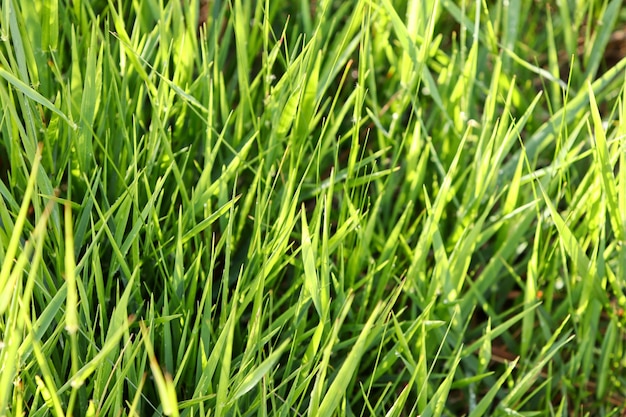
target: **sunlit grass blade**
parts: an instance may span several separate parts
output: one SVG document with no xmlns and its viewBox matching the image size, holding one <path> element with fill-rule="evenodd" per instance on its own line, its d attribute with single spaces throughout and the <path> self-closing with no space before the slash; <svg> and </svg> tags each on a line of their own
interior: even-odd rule
<svg viewBox="0 0 626 417">
<path fill-rule="evenodd" d="M 613 174 L 614 170 L 613 166 L 615 162 L 611 158 L 605 132 L 605 127 L 600 116 L 595 97 L 591 84 L 588 84 L 588 90 L 593 127 L 593 134 L 595 145 L 594 149 L 596 166 L 599 172 L 608 210 L 611 225 L 618 240 L 626 240 L 626 222 L 624 218 L 624 214 L 619 210 L 618 202 L 617 181 Z"/>
<path fill-rule="evenodd" d="M 10 83 L 19 91 L 29 98 L 42 105 L 59 116 L 73 129 L 76 129 L 77 125 L 64 113 L 51 102 L 40 94 L 38 92 L 2 67 L 0 67 L 0 76 Z"/>
<path fill-rule="evenodd" d="M 305 285 L 321 320 L 326 316 L 328 309 L 328 294 L 327 296 L 328 286 L 324 287 L 320 282 L 316 269 L 315 260 L 317 257 L 313 248 L 304 210 L 301 211 L 302 231 L 302 253 L 304 268 L 304 277 Z"/>
<path fill-rule="evenodd" d="M 380 303 L 374 310 L 368 320 L 360 331 L 360 333 L 351 350 L 325 394 L 324 398 L 320 404 L 317 415 L 328 417 L 333 415 L 345 393 L 345 390 L 358 366 L 360 359 L 365 353 L 368 347 L 366 342 L 374 336 L 376 331 L 375 322 L 379 319 L 379 315 L 383 310 L 385 306 Z"/>
<path fill-rule="evenodd" d="M 290 346 L 291 340 L 287 339 L 263 362 L 252 372 L 246 376 L 242 383 L 233 393 L 231 401 L 235 401 L 248 392 L 264 377 L 277 362 L 286 349 Z"/>
<path fill-rule="evenodd" d="M 602 14 L 604 17 L 601 25 L 597 25 L 597 31 L 594 35 L 594 42 L 589 46 L 587 46 L 585 68 L 585 79 L 592 79 L 596 74 L 603 58 L 603 54 L 607 49 L 607 45 L 609 41 L 611 34 L 615 32 L 616 26 L 620 13 L 620 9 L 623 4 L 618 0 L 612 0 L 604 4 L 605 8 Z"/>
<path fill-rule="evenodd" d="M 8 307 L 11 298 L 13 294 L 14 284 L 9 283 L 9 279 L 12 271 L 12 264 L 18 252 L 18 247 L 20 243 L 21 235 L 25 225 L 28 210 L 35 187 L 37 173 L 39 166 L 43 144 L 39 144 L 32 164 L 31 173 L 28 179 L 28 184 L 24 194 L 20 210 L 15 222 L 8 245 L 5 252 L 5 258 L 2 263 L 2 267 L 0 270 L 0 286 L 1 290 L 0 303 L 0 314 L 4 313 Z"/>
<path fill-rule="evenodd" d="M 563 337 L 559 340 L 556 340 L 567 321 L 566 319 L 561 326 L 550 339 L 547 344 L 543 347 L 540 358 L 529 372 L 517 381 L 514 387 L 502 400 L 499 407 L 504 408 L 509 407 L 513 407 L 516 401 L 519 401 L 523 396 L 527 394 L 530 387 L 548 361 L 555 355 L 565 346 L 572 341 L 573 336 Z"/>
<path fill-rule="evenodd" d="M 166 373 L 164 374 L 156 358 L 152 344 L 150 341 L 150 334 L 144 323 L 140 323 L 143 336 L 143 341 L 147 351 L 150 362 L 150 366 L 156 387 L 158 391 L 163 409 L 163 413 L 168 416 L 178 416 L 179 414 L 175 388 L 172 381 L 171 375 Z"/>
<path fill-rule="evenodd" d="M 438 417 L 443 414 L 446 401 L 458 366 L 461 358 L 461 350 L 458 350 L 451 362 L 450 367 L 446 376 L 437 389 L 428 403 L 421 415 L 427 417 L 432 417 L 430 416 Z"/>
<path fill-rule="evenodd" d="M 489 390 L 483 397 L 477 405 L 472 411 L 469 415 L 469 417 L 478 417 L 486 415 L 493 403 L 494 399 L 514 369 L 515 369 L 519 359 L 515 359 L 515 360 L 508 364 L 506 370 Z"/>
</svg>

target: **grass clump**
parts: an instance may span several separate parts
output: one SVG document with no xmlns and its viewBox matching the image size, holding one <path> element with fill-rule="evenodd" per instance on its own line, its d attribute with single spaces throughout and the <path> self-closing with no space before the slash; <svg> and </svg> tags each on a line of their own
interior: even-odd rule
<svg viewBox="0 0 626 417">
<path fill-rule="evenodd" d="M 531 1 L 350 1 L 289 2 L 281 0 L 92 2 L 39 0 L 28 2 L 4 1 L 0 18 L 0 195 L 0 415 L 386 415 L 390 416 L 577 415 L 618 415 L 625 405 L 624 342 L 626 206 L 624 60 L 612 57 L 625 21 L 620 1 L 561 2 L 557 7 Z"/>
</svg>

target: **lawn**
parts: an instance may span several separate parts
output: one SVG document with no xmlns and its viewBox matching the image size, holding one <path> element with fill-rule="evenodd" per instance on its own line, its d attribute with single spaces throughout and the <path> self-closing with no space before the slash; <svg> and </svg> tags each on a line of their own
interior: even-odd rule
<svg viewBox="0 0 626 417">
<path fill-rule="evenodd" d="M 170 0 L 3 0 L 0 15 L 0 416 L 623 416 L 626 405 L 626 169 L 626 11 L 621 0 L 349 0 Z"/>
</svg>

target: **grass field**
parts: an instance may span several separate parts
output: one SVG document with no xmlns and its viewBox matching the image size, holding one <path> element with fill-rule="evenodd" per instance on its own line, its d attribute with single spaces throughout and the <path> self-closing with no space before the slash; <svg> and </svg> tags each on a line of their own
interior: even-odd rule
<svg viewBox="0 0 626 417">
<path fill-rule="evenodd" d="M 622 416 L 626 407 L 626 172 L 626 59 L 626 12 L 621 0 L 475 0 L 227 1 L 3 0 L 0 23 L 0 415 L 13 416 Z"/>
</svg>

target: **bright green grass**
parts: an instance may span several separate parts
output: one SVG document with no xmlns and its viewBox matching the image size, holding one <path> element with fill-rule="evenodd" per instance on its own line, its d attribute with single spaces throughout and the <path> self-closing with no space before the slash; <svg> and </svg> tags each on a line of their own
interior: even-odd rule
<svg viewBox="0 0 626 417">
<path fill-rule="evenodd" d="M 199 1 L 3 0 L 0 18 L 0 260 L 0 415 L 151 416 L 334 416 L 583 416 L 618 415 L 625 406 L 626 212 L 626 59 L 609 69 L 603 60 L 611 34 L 626 22 L 619 0 L 541 2 L 532 0 L 484 1 L 417 0 L 289 1 L 210 1 L 206 30 L 197 31 Z"/>
</svg>

